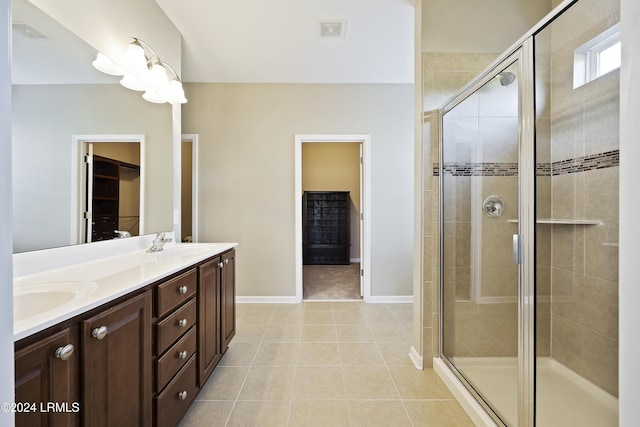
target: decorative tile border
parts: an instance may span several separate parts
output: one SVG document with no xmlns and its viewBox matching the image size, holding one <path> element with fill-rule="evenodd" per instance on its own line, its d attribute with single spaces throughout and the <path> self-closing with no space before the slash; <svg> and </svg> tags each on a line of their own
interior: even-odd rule
<svg viewBox="0 0 640 427">
<path fill-rule="evenodd" d="M 613 150 L 607 152 L 571 159 L 564 160 L 551 163 L 538 163 L 536 166 L 536 176 L 555 176 L 619 166 L 619 150 Z M 517 176 L 518 172 L 518 163 L 482 163 L 465 162 L 461 163 L 444 163 L 444 175 L 457 176 Z M 439 163 L 433 163 L 433 176 L 439 176 Z"/>
</svg>

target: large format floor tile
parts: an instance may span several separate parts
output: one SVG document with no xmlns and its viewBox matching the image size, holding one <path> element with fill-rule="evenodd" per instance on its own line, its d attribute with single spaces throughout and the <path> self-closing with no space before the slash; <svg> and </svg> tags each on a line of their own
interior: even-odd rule
<svg viewBox="0 0 640 427">
<path fill-rule="evenodd" d="M 301 304 L 238 304 L 237 333 L 225 355 L 199 394 L 181 423 L 181 427 L 228 426 L 388 426 L 392 427 L 407 426 L 468 427 L 474 425 L 433 370 L 417 371 L 408 357 L 411 341 L 411 304 L 366 304 L 361 301 L 306 301 Z"/>
</svg>

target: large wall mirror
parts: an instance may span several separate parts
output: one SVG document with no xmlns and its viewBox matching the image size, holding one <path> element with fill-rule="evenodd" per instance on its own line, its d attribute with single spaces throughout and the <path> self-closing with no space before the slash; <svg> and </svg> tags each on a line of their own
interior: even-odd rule
<svg viewBox="0 0 640 427">
<path fill-rule="evenodd" d="M 83 187 L 81 156 L 85 150 L 83 145 L 93 137 L 96 141 L 108 141 L 111 135 L 114 141 L 138 138 L 144 140 L 143 150 L 139 151 L 141 199 L 138 211 L 141 225 L 135 233 L 145 234 L 172 229 L 172 202 L 173 145 L 172 112 L 170 104 L 152 104 L 143 100 L 140 93 L 129 90 L 120 85 L 117 77 L 104 75 L 90 65 L 96 56 L 96 50 L 27 0 L 12 0 L 12 7 L 12 103 L 13 231 L 14 253 L 85 243 L 88 238 L 82 233 Z M 136 214 L 128 211 L 127 216 L 135 218 Z"/>
</svg>

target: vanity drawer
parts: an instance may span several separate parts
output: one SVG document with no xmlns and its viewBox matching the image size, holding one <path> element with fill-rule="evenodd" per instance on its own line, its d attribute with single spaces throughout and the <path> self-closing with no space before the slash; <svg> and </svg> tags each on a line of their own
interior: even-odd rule
<svg viewBox="0 0 640 427">
<path fill-rule="evenodd" d="M 196 294 L 197 277 L 196 268 L 185 273 L 157 286 L 156 302 L 156 316 L 161 317 L 173 308 L 178 306 Z"/>
<path fill-rule="evenodd" d="M 165 319 L 157 323 L 156 328 L 156 354 L 161 354 L 183 334 L 195 324 L 196 320 L 196 303 L 194 298 Z"/>
<path fill-rule="evenodd" d="M 162 390 L 166 384 L 196 351 L 196 328 L 190 328 L 192 329 L 177 342 L 161 357 L 157 361 L 157 373 L 156 378 L 158 391 Z"/>
<path fill-rule="evenodd" d="M 164 391 L 157 396 L 156 401 L 156 425 L 159 427 L 170 426 L 174 426 L 179 418 L 184 414 L 195 395 L 197 390 L 196 379 L 196 369 L 195 356 L 192 356 L 184 367 L 180 371 L 176 377 L 171 381 Z"/>
</svg>

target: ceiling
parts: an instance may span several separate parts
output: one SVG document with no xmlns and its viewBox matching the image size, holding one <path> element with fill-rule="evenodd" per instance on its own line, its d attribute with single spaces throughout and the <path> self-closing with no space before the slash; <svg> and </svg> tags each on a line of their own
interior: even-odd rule
<svg viewBox="0 0 640 427">
<path fill-rule="evenodd" d="M 250 0 L 239 1 L 217 0 L 155 0 L 182 34 L 182 80 L 188 82 L 244 82 L 295 83 L 412 83 L 414 79 L 414 6 L 411 0 Z M 319 37 L 319 20 L 347 20 L 345 38 L 323 39 Z"/>
</svg>

